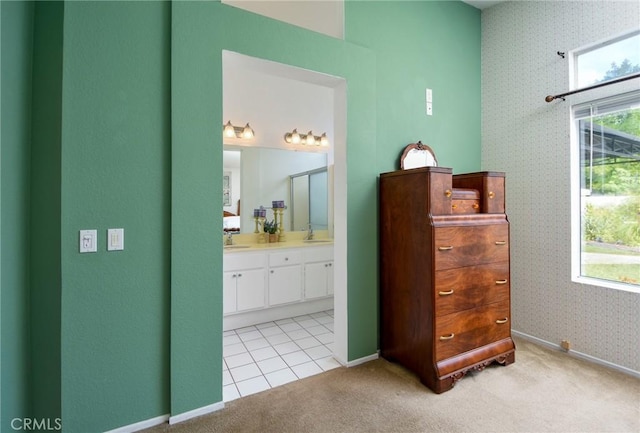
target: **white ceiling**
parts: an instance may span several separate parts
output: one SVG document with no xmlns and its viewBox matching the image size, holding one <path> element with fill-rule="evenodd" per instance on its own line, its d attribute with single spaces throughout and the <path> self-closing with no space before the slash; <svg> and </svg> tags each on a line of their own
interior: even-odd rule
<svg viewBox="0 0 640 433">
<path fill-rule="evenodd" d="M 497 1 L 495 0 L 463 0 L 464 2 L 473 6 L 479 9 L 485 9 L 496 4 L 503 2 L 504 0 Z"/>
</svg>

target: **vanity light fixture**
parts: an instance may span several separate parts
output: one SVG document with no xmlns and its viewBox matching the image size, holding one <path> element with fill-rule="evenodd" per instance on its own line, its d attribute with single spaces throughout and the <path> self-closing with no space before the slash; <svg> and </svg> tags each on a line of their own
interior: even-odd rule
<svg viewBox="0 0 640 433">
<path fill-rule="evenodd" d="M 224 126 L 223 131 L 223 136 L 230 138 L 235 138 L 250 139 L 254 138 L 254 132 L 248 123 L 243 127 L 236 126 L 232 125 L 229 120 Z"/>
<path fill-rule="evenodd" d="M 328 146 L 329 142 L 325 132 L 320 136 L 314 136 L 311 130 L 306 134 L 302 134 L 298 133 L 297 129 L 293 129 L 293 131 L 284 134 L 284 139 L 286 143 L 293 144 L 298 144 L 310 146 Z"/>
</svg>

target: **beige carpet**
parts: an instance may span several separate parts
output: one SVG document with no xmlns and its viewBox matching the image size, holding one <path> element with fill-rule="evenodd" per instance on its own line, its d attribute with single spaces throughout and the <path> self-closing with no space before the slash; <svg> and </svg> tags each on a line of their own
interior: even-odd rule
<svg viewBox="0 0 640 433">
<path fill-rule="evenodd" d="M 220 411 L 171 426 L 165 424 L 148 430 L 153 433 L 168 432 L 283 432 L 515 432 L 640 432 L 640 380 L 624 374 L 518 339 L 515 363 L 509 366 L 490 366 L 482 372 L 470 373 L 448 392 L 437 395 L 426 388 L 407 370 L 381 359 L 351 368 L 341 368 L 230 402 Z"/>
</svg>

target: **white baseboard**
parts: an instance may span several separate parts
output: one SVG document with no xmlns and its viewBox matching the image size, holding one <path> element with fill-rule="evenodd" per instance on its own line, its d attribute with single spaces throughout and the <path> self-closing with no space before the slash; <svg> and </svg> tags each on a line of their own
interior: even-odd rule
<svg viewBox="0 0 640 433">
<path fill-rule="evenodd" d="M 174 424 L 188 420 L 193 418 L 211 413 L 220 410 L 224 408 L 224 402 L 220 402 L 199 408 L 186 412 L 169 417 L 169 425 Z"/>
<path fill-rule="evenodd" d="M 637 378 L 640 378 L 640 372 L 629 368 L 600 359 L 584 353 L 573 350 L 565 351 L 559 344 L 555 344 L 519 331 L 512 330 L 512 335 L 551 349 L 563 352 L 570 356 L 610 368 Z"/>
<path fill-rule="evenodd" d="M 170 419 L 170 415 L 164 415 L 156 417 L 150 419 L 125 426 L 110 430 L 104 433 L 130 433 L 135 432 L 156 426 L 162 424 L 166 422 Z"/>
<path fill-rule="evenodd" d="M 364 357 L 351 361 L 346 362 L 346 364 L 344 363 L 342 364 L 347 366 L 348 367 L 352 367 L 371 361 L 375 360 L 379 358 L 379 355 L 380 354 L 377 353 Z"/>
</svg>

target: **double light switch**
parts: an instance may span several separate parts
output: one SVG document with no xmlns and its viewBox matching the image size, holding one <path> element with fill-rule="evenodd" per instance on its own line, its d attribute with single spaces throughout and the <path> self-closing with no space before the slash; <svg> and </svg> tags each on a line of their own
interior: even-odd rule
<svg viewBox="0 0 640 433">
<path fill-rule="evenodd" d="M 97 247 L 98 241 L 97 230 L 90 229 L 92 230 L 80 230 L 79 237 L 79 252 L 82 253 L 97 252 Z M 124 250 L 124 228 L 119 228 L 115 229 L 107 229 L 107 251 L 117 251 Z"/>
</svg>

